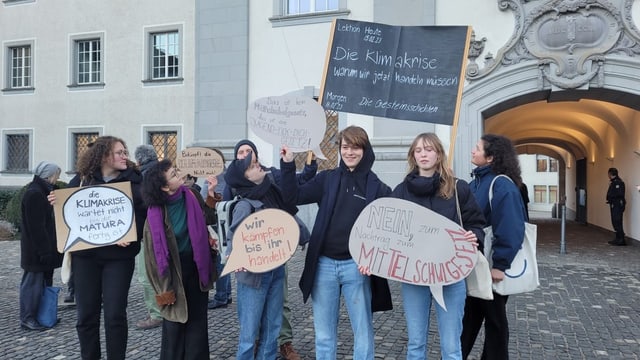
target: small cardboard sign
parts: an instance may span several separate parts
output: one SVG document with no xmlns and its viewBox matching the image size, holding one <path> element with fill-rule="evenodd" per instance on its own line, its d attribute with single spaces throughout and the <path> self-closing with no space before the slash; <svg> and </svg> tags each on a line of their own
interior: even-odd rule
<svg viewBox="0 0 640 360">
<path fill-rule="evenodd" d="M 120 242 L 133 242 L 137 240 L 136 228 L 130 181 L 103 185 L 55 190 L 56 200 L 54 207 L 54 212 L 56 220 L 57 248 L 59 252 L 73 251 L 116 244 Z"/>
<path fill-rule="evenodd" d="M 180 171 L 182 175 L 190 174 L 191 176 L 200 177 L 211 175 L 216 176 L 222 173 L 224 168 L 224 162 L 222 156 L 217 152 L 211 149 L 202 147 L 191 147 L 183 150 L 177 154 L 176 161 L 176 166 Z"/>
<path fill-rule="evenodd" d="M 353 258 L 359 265 L 368 267 L 372 274 L 389 279 L 411 284 L 429 286 L 437 302 L 446 310 L 442 292 L 442 286 L 457 282 L 467 277 L 473 269 L 477 260 L 477 248 L 463 237 L 466 231 L 454 222 L 425 207 L 409 201 L 393 198 L 380 198 L 367 205 L 357 218 L 350 234 L 349 249 Z"/>
<path fill-rule="evenodd" d="M 247 115 L 249 127 L 257 136 L 276 147 L 287 145 L 292 152 L 303 152 L 311 150 L 321 159 L 326 159 L 320 148 L 326 129 L 326 116 L 324 110 L 320 104 L 312 98 L 289 96 L 274 96 L 257 99 L 248 106 Z"/>
<path fill-rule="evenodd" d="M 299 227 L 294 217 L 282 210 L 276 209 L 264 209 L 253 213 L 243 220 L 236 229 L 233 236 L 233 246 L 232 251 L 220 276 L 225 275 L 239 269 L 243 269 L 255 273 L 262 273 L 274 269 L 288 261 L 294 253 L 297 247 L 299 239 Z"/>
</svg>

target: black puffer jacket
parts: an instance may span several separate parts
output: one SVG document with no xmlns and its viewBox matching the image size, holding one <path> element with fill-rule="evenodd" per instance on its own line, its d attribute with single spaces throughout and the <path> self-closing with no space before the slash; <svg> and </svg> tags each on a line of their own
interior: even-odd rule
<svg viewBox="0 0 640 360">
<path fill-rule="evenodd" d="M 38 176 L 34 176 L 33 181 L 29 184 L 22 200 L 21 213 L 22 218 L 21 225 L 21 266 L 25 271 L 32 272 L 44 272 L 51 271 L 61 266 L 63 255 L 57 252 L 55 222 L 53 212 L 53 208 L 47 200 L 47 196 L 52 189 L 50 184 Z"/>
</svg>

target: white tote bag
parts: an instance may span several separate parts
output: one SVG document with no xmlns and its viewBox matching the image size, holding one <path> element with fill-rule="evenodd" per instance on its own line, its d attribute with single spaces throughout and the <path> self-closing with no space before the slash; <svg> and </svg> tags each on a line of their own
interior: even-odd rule
<svg viewBox="0 0 640 360">
<path fill-rule="evenodd" d="M 538 265 L 536 255 L 537 227 L 536 225 L 525 222 L 525 232 L 522 246 L 513 260 L 509 269 L 505 271 L 505 279 L 497 283 L 493 283 L 493 290 L 497 293 L 503 295 L 510 295 L 528 292 L 536 290 L 539 286 L 539 280 Z M 490 267 L 492 266 L 492 246 L 493 234 L 491 226 L 484 228 L 485 234 L 485 250 Z M 511 180 L 507 175 L 498 175 L 493 180 L 490 186 L 489 193 L 489 199 L 490 205 L 493 195 L 493 184 L 496 178 L 502 176 Z"/>
<path fill-rule="evenodd" d="M 478 258 L 474 268 L 469 275 L 465 278 L 467 291 L 467 295 L 486 300 L 493 300 L 492 281 L 489 264 L 485 256 L 479 251 L 477 252 Z M 457 213 L 460 221 L 460 225 L 464 228 L 461 213 L 457 190 L 457 179 L 456 182 L 455 192 Z"/>
</svg>

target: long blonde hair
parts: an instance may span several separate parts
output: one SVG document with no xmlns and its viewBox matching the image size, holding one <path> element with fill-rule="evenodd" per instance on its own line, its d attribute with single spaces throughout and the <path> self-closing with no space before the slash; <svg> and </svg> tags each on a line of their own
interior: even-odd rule
<svg viewBox="0 0 640 360">
<path fill-rule="evenodd" d="M 422 145 L 432 147 L 435 151 L 437 155 L 437 162 L 435 171 L 440 174 L 440 180 L 439 195 L 447 200 L 453 196 L 455 184 L 455 178 L 452 170 L 448 166 L 447 157 L 442 142 L 436 134 L 432 133 L 421 133 L 414 139 L 409 149 L 407 157 L 408 167 L 408 174 L 419 170 L 414 156 L 415 150 L 418 145 Z"/>
</svg>

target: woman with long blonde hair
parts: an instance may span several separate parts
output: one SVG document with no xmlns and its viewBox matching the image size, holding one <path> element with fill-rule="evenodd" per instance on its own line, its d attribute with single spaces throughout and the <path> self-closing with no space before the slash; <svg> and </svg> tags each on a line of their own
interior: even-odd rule
<svg viewBox="0 0 640 360">
<path fill-rule="evenodd" d="M 404 180 L 393 191 L 390 196 L 410 201 L 427 208 L 457 223 L 462 223 L 466 230 L 465 239 L 476 244 L 484 238 L 483 226 L 485 222 L 482 213 L 465 181 L 456 179 L 448 165 L 443 145 L 437 135 L 432 133 L 422 133 L 415 138 L 410 147 L 407 158 L 409 170 Z M 408 334 L 407 359 L 426 359 L 427 344 L 432 296 L 431 287 L 406 283 L 401 283 L 401 291 Z M 442 359 L 463 359 L 460 340 L 466 295 L 466 285 L 464 279 L 441 287 L 446 309 L 435 303 Z M 458 215 L 458 199 L 462 220 Z M 427 241 L 418 237 L 417 241 Z"/>
</svg>

